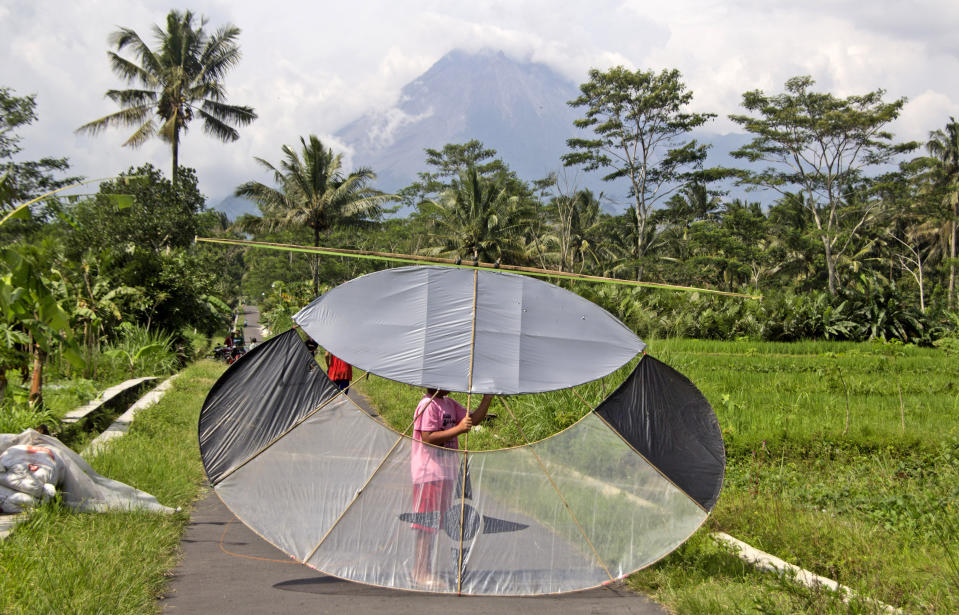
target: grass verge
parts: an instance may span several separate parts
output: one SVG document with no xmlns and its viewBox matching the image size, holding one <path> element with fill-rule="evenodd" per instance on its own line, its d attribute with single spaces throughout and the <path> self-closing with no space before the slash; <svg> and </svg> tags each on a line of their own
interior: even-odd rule
<svg viewBox="0 0 959 615">
<path fill-rule="evenodd" d="M 169 572 L 176 564 L 178 543 L 190 516 L 185 511 L 168 516 L 145 513 L 75 513 L 53 502 L 41 506 L 0 545 L 0 612 L 10 615 L 77 613 L 115 614 L 154 613 Z M 203 472 L 196 442 L 196 428 L 200 407 L 210 387 L 225 367 L 209 361 L 202 361 L 187 368 L 157 405 L 141 412 L 125 437 L 118 439 L 90 462 L 97 472 L 153 494 L 166 506 L 188 509 L 203 487 Z"/>
</svg>

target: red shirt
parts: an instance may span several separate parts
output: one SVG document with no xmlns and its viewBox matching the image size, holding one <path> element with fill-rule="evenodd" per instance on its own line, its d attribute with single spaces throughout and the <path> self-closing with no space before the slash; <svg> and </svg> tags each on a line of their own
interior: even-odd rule
<svg viewBox="0 0 959 615">
<path fill-rule="evenodd" d="M 352 380 L 352 369 L 351 365 L 343 361 L 334 355 L 330 354 L 329 357 L 329 363 L 328 374 L 329 379 L 334 381 L 339 380 Z"/>
</svg>

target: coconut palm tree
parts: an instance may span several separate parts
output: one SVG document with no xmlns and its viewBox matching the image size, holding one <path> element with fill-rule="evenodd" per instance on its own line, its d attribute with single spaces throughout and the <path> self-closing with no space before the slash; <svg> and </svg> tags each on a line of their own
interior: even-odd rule
<svg viewBox="0 0 959 615">
<path fill-rule="evenodd" d="M 489 262 L 500 261 L 509 264 L 517 264 L 526 260 L 525 239 L 533 213 L 524 201 L 517 196 L 511 194 L 506 186 L 480 177 L 475 167 L 471 167 L 459 175 L 448 189 L 442 192 L 436 200 L 428 200 L 419 204 L 420 212 L 435 225 L 429 240 L 434 244 L 420 252 L 430 255 L 447 255 L 474 262 Z"/>
<path fill-rule="evenodd" d="M 606 257 L 615 258 L 607 253 L 604 238 L 604 218 L 599 199 L 589 190 L 577 190 L 572 195 L 562 194 L 552 199 L 547 208 L 547 212 L 553 219 L 553 231 L 546 237 L 555 248 L 554 260 L 560 271 L 577 271 L 582 274 L 589 260 L 596 266 Z"/>
<path fill-rule="evenodd" d="M 377 178 L 370 168 L 360 168 L 344 176 L 342 169 L 342 154 L 335 154 L 313 134 L 307 139 L 300 137 L 301 153 L 286 145 L 282 146 L 284 158 L 278 167 L 261 158 L 254 159 L 272 174 L 276 187 L 253 181 L 240 185 L 235 191 L 236 196 L 248 198 L 256 202 L 263 213 L 263 221 L 268 228 L 288 228 L 307 227 L 313 231 L 314 246 L 320 246 L 320 235 L 328 235 L 334 228 L 362 228 L 372 226 L 381 212 L 381 206 L 398 197 L 375 190 L 369 184 Z M 319 293 L 319 278 L 318 257 L 314 257 L 312 269 L 314 295 Z"/>
<path fill-rule="evenodd" d="M 206 18 L 198 18 L 190 11 L 171 10 L 166 19 L 166 30 L 154 24 L 153 31 L 157 46 L 151 49 L 135 31 L 129 28 L 121 28 L 110 35 L 109 42 L 117 50 L 108 52 L 113 72 L 135 88 L 107 91 L 105 95 L 119 105 L 120 110 L 85 124 L 77 129 L 78 133 L 96 134 L 109 127 L 136 127 L 123 146 L 137 147 L 157 135 L 172 145 L 172 179 L 176 182 L 181 134 L 186 132 L 191 121 L 197 117 L 202 119 L 204 131 L 224 142 L 236 141 L 240 136 L 235 127 L 249 124 L 258 117 L 251 107 L 227 104 L 223 76 L 240 60 L 240 50 L 236 41 L 241 30 L 230 23 L 210 34 L 204 29 Z M 119 54 L 127 48 L 137 60 L 129 60 Z"/>
<path fill-rule="evenodd" d="M 951 116 L 950 121 L 945 128 L 930 132 L 930 139 L 926 144 L 926 149 L 932 159 L 936 182 L 944 192 L 944 203 L 947 207 L 944 223 L 940 228 L 948 243 L 950 264 L 949 269 L 948 302 L 950 310 L 955 304 L 956 283 L 957 233 L 957 223 L 959 223 L 959 123 Z"/>
</svg>

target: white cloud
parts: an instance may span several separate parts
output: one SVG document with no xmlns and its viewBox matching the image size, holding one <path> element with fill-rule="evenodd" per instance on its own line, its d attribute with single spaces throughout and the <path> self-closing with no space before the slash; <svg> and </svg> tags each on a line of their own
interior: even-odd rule
<svg viewBox="0 0 959 615">
<path fill-rule="evenodd" d="M 251 127 L 240 128 L 241 140 L 227 146 L 204 134 L 197 124 L 186 138 L 181 153 L 184 163 L 197 168 L 204 193 L 217 200 L 247 179 L 263 177 L 252 156 L 278 161 L 282 144 L 295 144 L 300 136 L 316 133 L 328 142 L 339 127 L 371 110 L 395 105 L 401 88 L 452 48 L 498 48 L 512 56 L 548 64 L 576 83 L 583 80 L 589 67 L 678 68 L 695 96 L 695 109 L 721 115 L 711 127 L 722 132 L 736 128 L 724 116 L 738 111 L 742 92 L 755 88 L 778 92 L 788 77 L 810 73 L 820 88 L 843 96 L 885 88 L 890 99 L 906 96 L 911 99 L 896 127 L 904 138 L 923 138 L 959 111 L 959 82 L 951 77 L 959 72 L 959 4 L 952 0 L 907 3 L 884 0 L 865 4 L 851 0 L 810 0 L 801 3 L 760 0 L 678 0 L 672 4 L 645 0 L 599 0 L 589 3 L 557 3 L 553 0 L 475 0 L 465 4 L 433 0 L 345 3 L 326 0 L 277 4 L 238 0 L 196 0 L 193 11 L 208 16 L 210 28 L 229 21 L 242 28 L 243 61 L 225 80 L 232 103 L 253 105 L 260 117 Z M 170 163 L 167 145 L 156 140 L 137 150 L 118 147 L 129 134 L 115 129 L 96 137 L 74 136 L 75 127 L 116 109 L 102 92 L 123 84 L 110 72 L 106 57 L 107 35 L 119 25 L 131 27 L 149 39 L 151 24 L 162 23 L 170 5 L 159 1 L 99 0 L 81 3 L 9 0 L 0 7 L 0 85 L 14 87 L 19 94 L 37 93 L 39 122 L 23 131 L 26 157 L 69 155 L 75 172 L 97 178 L 148 161 L 165 170 Z"/>
<path fill-rule="evenodd" d="M 924 141 L 928 140 L 930 131 L 941 129 L 953 118 L 959 118 L 959 101 L 939 92 L 928 90 L 910 100 L 895 125 L 896 132 L 902 139 Z"/>
</svg>

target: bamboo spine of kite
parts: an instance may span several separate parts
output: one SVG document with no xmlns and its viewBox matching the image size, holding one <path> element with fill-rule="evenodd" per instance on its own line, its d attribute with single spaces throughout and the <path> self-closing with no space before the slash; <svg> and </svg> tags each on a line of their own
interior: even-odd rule
<svg viewBox="0 0 959 615">
<path fill-rule="evenodd" d="M 522 266 L 500 264 L 476 261 L 476 264 L 465 264 L 461 261 L 446 258 L 417 255 L 339 248 L 317 247 L 246 240 L 201 237 L 195 236 L 195 242 L 201 242 L 264 248 L 286 251 L 295 251 L 327 255 L 410 263 L 435 264 L 482 270 L 496 270 L 543 277 L 552 277 L 590 282 L 603 283 L 689 292 L 696 292 L 751 299 L 762 300 L 762 295 L 724 291 L 703 288 L 607 277 Z"/>
</svg>

